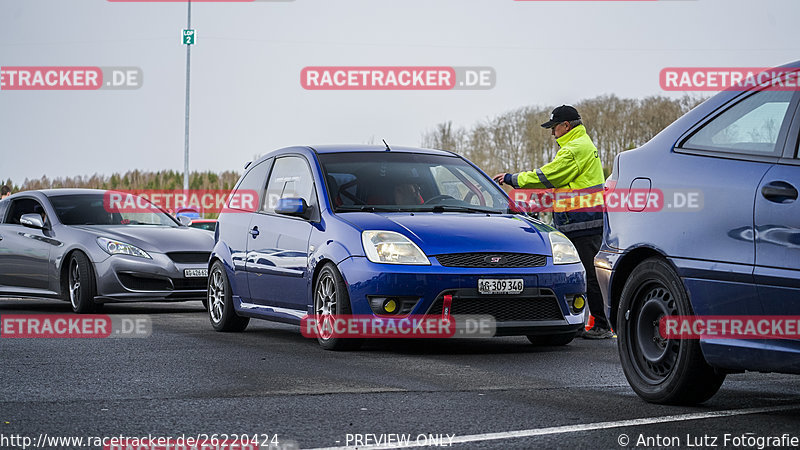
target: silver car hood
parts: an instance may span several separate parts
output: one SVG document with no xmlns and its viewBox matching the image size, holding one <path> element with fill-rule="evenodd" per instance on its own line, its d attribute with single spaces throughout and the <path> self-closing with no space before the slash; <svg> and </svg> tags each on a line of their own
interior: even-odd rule
<svg viewBox="0 0 800 450">
<path fill-rule="evenodd" d="M 141 225 L 83 225 L 70 227 L 88 232 L 97 236 L 109 238 L 131 244 L 148 252 L 164 253 L 176 251 L 203 251 L 210 252 L 214 245 L 214 235 L 204 230 L 185 227 L 172 227 Z"/>
</svg>

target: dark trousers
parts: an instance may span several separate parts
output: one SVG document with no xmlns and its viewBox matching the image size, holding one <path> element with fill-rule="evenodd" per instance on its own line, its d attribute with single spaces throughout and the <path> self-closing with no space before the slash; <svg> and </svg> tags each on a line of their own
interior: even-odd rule
<svg viewBox="0 0 800 450">
<path fill-rule="evenodd" d="M 602 234 L 596 234 L 593 235 L 570 238 L 577 250 L 586 272 L 587 294 L 587 299 L 590 312 L 594 319 L 594 324 L 595 328 L 612 329 L 606 316 L 605 308 L 601 292 L 599 286 L 593 262 L 595 256 L 599 251 L 602 241 Z"/>
</svg>

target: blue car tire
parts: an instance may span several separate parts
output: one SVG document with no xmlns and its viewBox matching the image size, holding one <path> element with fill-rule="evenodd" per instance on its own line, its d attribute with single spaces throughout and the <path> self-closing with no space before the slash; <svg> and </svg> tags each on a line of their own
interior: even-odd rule
<svg viewBox="0 0 800 450">
<path fill-rule="evenodd" d="M 664 316 L 689 316 L 693 314 L 687 293 L 679 276 L 670 264 L 662 258 L 647 258 L 633 270 L 622 291 L 617 320 L 618 348 L 625 376 L 636 393 L 648 402 L 664 404 L 695 404 L 705 402 L 718 391 L 725 378 L 725 374 L 716 372 L 704 359 L 698 339 L 667 339 L 662 337 L 659 331 L 659 320 Z"/>
<path fill-rule="evenodd" d="M 225 268 L 220 261 L 216 261 L 212 266 L 208 279 L 208 286 L 207 299 L 210 322 L 215 330 L 222 332 L 241 332 L 246 328 L 249 322 L 250 318 L 237 315 L 234 309 L 231 289 Z"/>
<path fill-rule="evenodd" d="M 348 315 L 352 313 L 347 287 L 340 273 L 332 263 L 326 263 L 319 272 L 315 282 L 313 294 L 315 319 L 317 324 L 324 326 L 326 317 L 333 315 Z M 320 329 L 318 339 L 320 345 L 323 349 L 336 351 L 353 350 L 357 349 L 363 344 L 363 339 L 353 338 L 339 338 L 325 335 L 327 331 Z"/>
</svg>

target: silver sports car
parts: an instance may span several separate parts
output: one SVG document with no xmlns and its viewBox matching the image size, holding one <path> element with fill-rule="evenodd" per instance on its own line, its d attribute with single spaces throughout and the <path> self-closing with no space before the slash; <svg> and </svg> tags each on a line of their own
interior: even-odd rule
<svg viewBox="0 0 800 450">
<path fill-rule="evenodd" d="M 214 241 L 214 236 L 206 231 L 187 227 L 139 197 L 135 197 L 137 208 L 128 210 L 109 203 L 109 191 L 82 189 L 55 189 L 21 192 L 0 201 L 0 296 L 13 296 L 59 298 L 70 302 L 76 313 L 94 312 L 105 302 L 206 300 L 207 264 Z"/>
</svg>

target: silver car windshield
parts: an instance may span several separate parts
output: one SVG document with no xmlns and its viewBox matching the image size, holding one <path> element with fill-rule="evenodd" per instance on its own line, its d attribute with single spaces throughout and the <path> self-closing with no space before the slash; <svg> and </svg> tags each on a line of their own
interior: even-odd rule
<svg viewBox="0 0 800 450">
<path fill-rule="evenodd" d="M 178 223 L 167 214 L 160 210 L 145 199 L 140 197 L 135 197 L 135 201 L 123 202 L 118 203 L 110 202 L 108 196 L 102 194 L 80 194 L 51 196 L 50 200 L 61 223 L 65 225 L 127 225 L 131 226 L 142 225 L 178 227 Z"/>
</svg>

